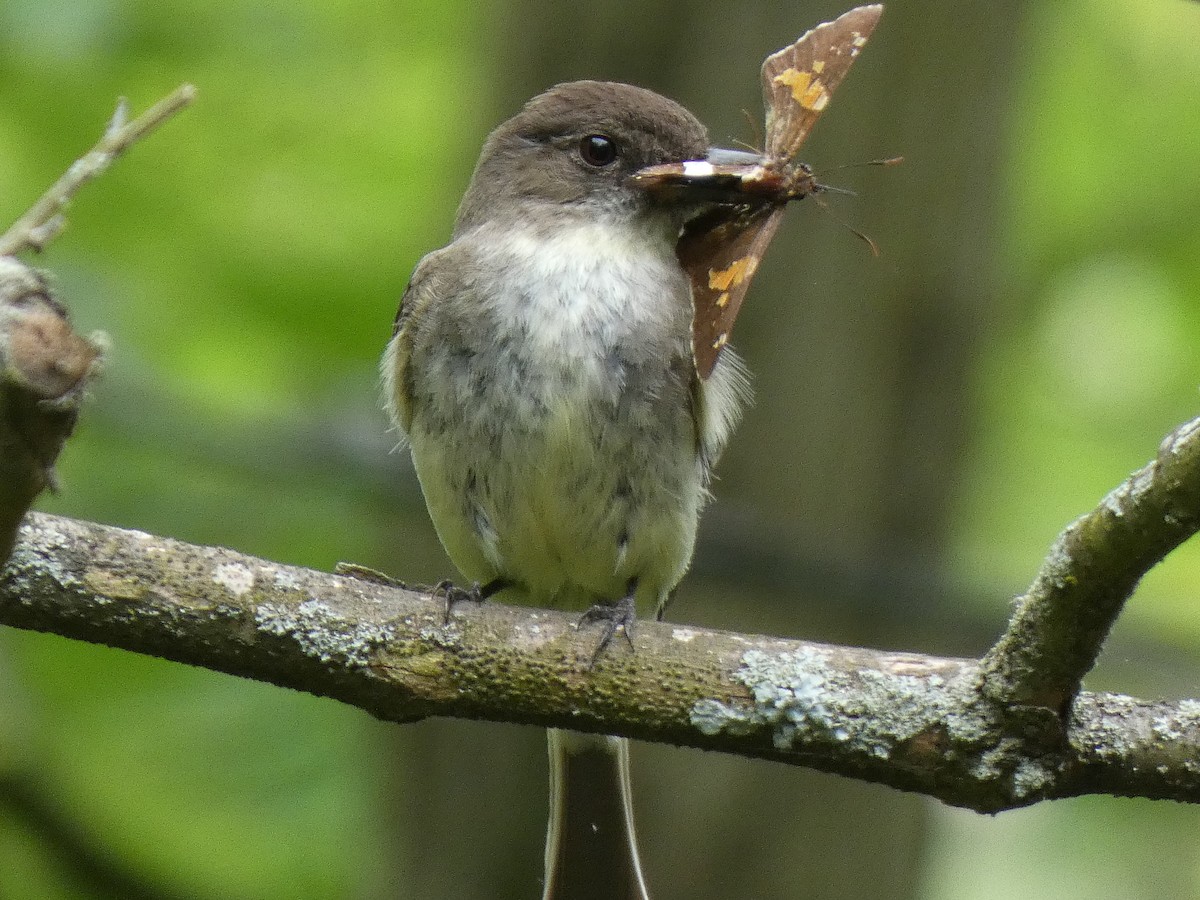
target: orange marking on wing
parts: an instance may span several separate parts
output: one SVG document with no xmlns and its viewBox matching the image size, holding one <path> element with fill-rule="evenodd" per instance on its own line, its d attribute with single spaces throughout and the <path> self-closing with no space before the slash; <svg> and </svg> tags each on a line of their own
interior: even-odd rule
<svg viewBox="0 0 1200 900">
<path fill-rule="evenodd" d="M 812 73 L 789 67 L 774 77 L 773 81 L 784 85 L 790 88 L 794 99 L 801 103 L 801 98 L 809 88 L 812 81 Z"/>
<path fill-rule="evenodd" d="M 719 270 L 709 270 L 708 284 L 710 289 L 725 292 L 732 286 L 738 284 L 752 276 L 758 265 L 758 259 L 752 255 L 736 260 L 725 269 Z"/>
<path fill-rule="evenodd" d="M 821 111 L 828 103 L 830 95 L 821 81 L 816 78 L 802 96 L 796 96 L 797 102 L 806 109 Z"/>
</svg>

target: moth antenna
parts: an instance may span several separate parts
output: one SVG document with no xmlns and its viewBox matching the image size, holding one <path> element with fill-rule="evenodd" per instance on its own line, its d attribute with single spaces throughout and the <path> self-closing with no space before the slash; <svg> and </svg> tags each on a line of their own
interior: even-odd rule
<svg viewBox="0 0 1200 900">
<path fill-rule="evenodd" d="M 858 193 L 851 189 L 831 185 L 819 184 L 817 187 L 817 193 L 833 193 L 845 196 L 853 197 L 857 197 Z"/>
<path fill-rule="evenodd" d="M 867 244 L 873 256 L 877 258 L 881 256 L 881 252 L 878 243 L 867 234 L 839 218 L 838 222 L 855 236 Z M 822 194 L 829 191 L 848 194 L 854 196 L 853 192 L 823 185 L 819 185 L 820 191 L 811 195 L 816 205 L 826 213 L 830 213 L 830 207 L 823 199 Z"/>
<path fill-rule="evenodd" d="M 741 111 L 755 137 L 756 144 L 754 145 L 738 140 L 734 141 L 749 151 L 755 153 L 762 153 L 764 135 L 761 127 L 759 123 L 749 111 L 743 108 Z"/>
<path fill-rule="evenodd" d="M 900 156 L 887 158 L 844 164 L 835 168 L 835 171 L 852 168 L 856 168 L 872 166 L 878 166 L 889 167 L 898 165 L 904 162 L 904 157 Z"/>
<path fill-rule="evenodd" d="M 874 257 L 878 258 L 881 254 L 880 248 L 875 240 L 866 233 L 842 221 L 843 226 L 847 228 L 852 234 L 866 243 Z"/>
</svg>

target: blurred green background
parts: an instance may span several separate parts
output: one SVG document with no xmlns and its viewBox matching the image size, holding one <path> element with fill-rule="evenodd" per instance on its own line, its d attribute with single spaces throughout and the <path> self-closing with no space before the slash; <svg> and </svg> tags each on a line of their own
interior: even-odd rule
<svg viewBox="0 0 1200 900">
<path fill-rule="evenodd" d="M 1200 409 L 1200 6 L 1181 0 L 1060 0 L 1056 3 L 895 1 L 804 154 L 824 180 L 859 192 L 791 213 L 742 314 L 735 340 L 755 373 L 757 399 L 724 461 L 695 564 L 669 618 L 744 630 L 962 655 L 984 650 L 1057 531 L 1154 454 L 1161 436 Z M 844 5 L 651 1 L 572 5 L 535 2 L 177 2 L 170 0 L 4 0 L 0 5 L 0 220 L 11 221 L 98 136 L 119 94 L 139 111 L 185 80 L 198 85 L 200 100 L 78 197 L 68 230 L 44 257 L 79 327 L 111 335 L 110 365 L 60 466 L 65 490 L 40 508 L 322 568 L 350 559 L 419 582 L 450 576 L 405 457 L 391 453 L 374 371 L 409 271 L 423 253 L 444 243 L 483 136 L 537 90 L 578 76 L 632 81 L 671 95 L 698 113 L 718 142 L 755 141 L 760 59 Z M 527 898 L 538 896 L 545 805 L 543 736 L 537 730 L 457 721 L 388 726 L 326 700 L 48 636 L 0 629 L 0 897 Z M 1150 801 L 1086 798 L 985 818 L 889 790 L 780 766 L 662 747 L 636 746 L 634 767 L 645 859 L 655 897 L 1126 898 L 1200 897 L 1200 810 Z M 1193 542 L 1145 579 L 1088 686 L 1144 695 L 1200 696 L 1200 550 Z M 837 170 L 838 165 L 903 154 L 901 168 Z M 884 249 L 874 260 L 841 224 L 864 228 Z"/>
</svg>

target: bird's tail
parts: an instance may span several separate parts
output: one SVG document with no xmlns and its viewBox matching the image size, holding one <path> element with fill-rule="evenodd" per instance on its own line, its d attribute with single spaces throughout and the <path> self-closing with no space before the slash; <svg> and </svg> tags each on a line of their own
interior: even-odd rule
<svg viewBox="0 0 1200 900">
<path fill-rule="evenodd" d="M 550 811 L 546 847 L 544 900 L 649 900 L 638 853 L 631 802 L 628 741 L 623 738 L 552 729 L 548 731 L 550 763 Z"/>
</svg>

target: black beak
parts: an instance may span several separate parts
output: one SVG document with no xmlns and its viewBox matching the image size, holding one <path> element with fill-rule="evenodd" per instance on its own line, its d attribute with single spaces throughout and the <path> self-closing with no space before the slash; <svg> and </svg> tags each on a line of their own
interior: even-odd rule
<svg viewBox="0 0 1200 900">
<path fill-rule="evenodd" d="M 633 184 L 660 198 L 677 198 L 691 201 L 738 204 L 747 202 L 753 192 L 747 189 L 761 171 L 765 158 L 759 154 L 745 151 L 714 147 L 709 150 L 704 158 L 651 166 L 637 172 L 630 178 Z"/>
<path fill-rule="evenodd" d="M 708 150 L 706 161 L 715 166 L 755 166 L 764 163 L 764 157 L 760 154 L 752 152 L 717 147 L 713 147 Z"/>
</svg>

